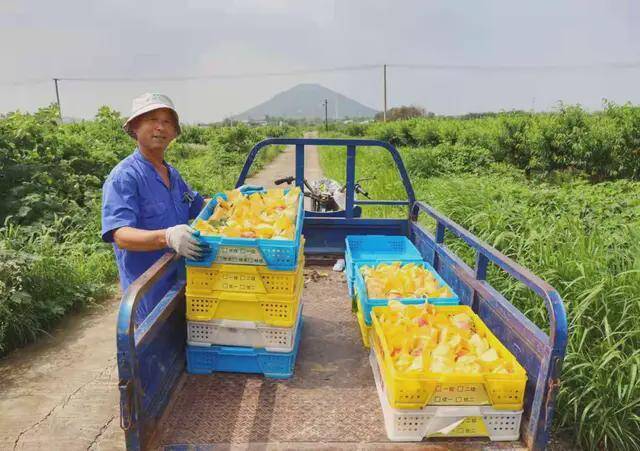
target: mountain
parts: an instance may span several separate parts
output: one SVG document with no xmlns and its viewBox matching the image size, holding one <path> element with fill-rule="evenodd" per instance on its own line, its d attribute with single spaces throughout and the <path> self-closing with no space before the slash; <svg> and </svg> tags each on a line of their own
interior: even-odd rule
<svg viewBox="0 0 640 451">
<path fill-rule="evenodd" d="M 328 100 L 327 109 L 329 119 L 358 118 L 373 117 L 377 111 L 330 89 L 317 84 L 300 84 L 276 95 L 269 100 L 254 107 L 234 117 L 234 120 L 263 120 L 266 116 L 293 119 L 303 119 L 324 118 L 324 99 Z"/>
</svg>

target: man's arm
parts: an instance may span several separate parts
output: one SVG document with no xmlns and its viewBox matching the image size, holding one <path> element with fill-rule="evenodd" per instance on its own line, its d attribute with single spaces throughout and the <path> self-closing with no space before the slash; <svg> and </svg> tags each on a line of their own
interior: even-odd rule
<svg viewBox="0 0 640 451">
<path fill-rule="evenodd" d="M 144 230 L 131 227 L 121 227 L 114 232 L 113 235 L 114 241 L 119 248 L 134 251 L 147 251 L 160 250 L 168 247 L 166 236 L 166 229 L 156 230 Z"/>
<path fill-rule="evenodd" d="M 145 230 L 137 228 L 139 212 L 136 180 L 125 174 L 108 178 L 103 188 L 102 219 L 102 239 L 106 242 L 114 242 L 118 247 L 131 251 L 151 251 L 172 248 L 180 255 L 195 260 L 202 258 L 208 251 L 208 246 L 198 240 L 199 232 L 184 224 L 180 224 L 166 229 L 154 230 Z"/>
<path fill-rule="evenodd" d="M 203 242 L 198 239 L 199 233 L 186 224 L 180 224 L 166 229 L 154 230 L 144 230 L 131 227 L 121 227 L 114 231 L 113 235 L 114 241 L 120 248 L 132 251 L 147 251 L 160 250 L 166 248 L 171 248 L 178 254 L 193 260 L 200 260 L 208 255 L 210 250 L 209 245 Z"/>
</svg>

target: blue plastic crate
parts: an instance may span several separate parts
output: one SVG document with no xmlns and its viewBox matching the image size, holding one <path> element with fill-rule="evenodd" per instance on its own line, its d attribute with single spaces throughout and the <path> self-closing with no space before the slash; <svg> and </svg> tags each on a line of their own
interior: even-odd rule
<svg viewBox="0 0 640 451">
<path fill-rule="evenodd" d="M 295 335 L 293 351 L 287 353 L 267 351 L 263 348 L 238 347 L 230 346 L 218 346 L 204 347 L 187 345 L 186 349 L 187 365 L 187 372 L 193 374 L 210 374 L 216 372 L 254 373 L 262 374 L 266 377 L 276 379 L 287 379 L 293 376 L 296 359 L 299 348 L 304 320 L 300 319 Z"/>
<path fill-rule="evenodd" d="M 355 264 L 355 288 L 356 294 L 359 298 L 362 306 L 366 325 L 370 326 L 372 324 L 371 317 L 371 311 L 372 307 L 385 306 L 388 304 L 389 299 L 371 299 L 368 297 L 364 278 L 359 269 L 361 267 L 366 265 L 373 266 L 373 265 L 359 262 Z M 402 266 L 410 263 L 414 263 L 424 267 L 424 268 L 433 273 L 437 281 L 442 285 L 448 286 L 454 296 L 446 298 L 411 298 L 393 299 L 406 304 L 422 304 L 426 302 L 436 305 L 445 306 L 459 305 L 459 298 L 447 283 L 441 277 L 430 264 L 423 262 L 403 261 Z"/>
<path fill-rule="evenodd" d="M 407 237 L 403 236 L 369 235 L 352 235 L 345 238 L 345 270 L 349 293 L 350 297 L 354 298 L 354 286 L 355 278 L 354 265 L 357 263 L 367 263 L 374 266 L 377 263 L 394 261 L 419 262 L 423 261 L 421 254 L 413 244 Z"/>
<path fill-rule="evenodd" d="M 209 244 L 211 251 L 205 260 L 197 261 L 185 259 L 186 266 L 210 267 L 213 263 L 228 264 L 243 264 L 265 266 L 272 270 L 279 270 L 288 271 L 295 270 L 297 266 L 304 215 L 304 197 L 300 194 L 298 202 L 298 208 L 296 222 L 296 232 L 293 240 L 258 239 L 246 238 L 234 238 L 219 236 L 200 236 L 201 240 Z M 217 204 L 217 195 L 207 203 L 194 222 L 199 219 L 207 220 L 212 214 Z M 242 192 L 248 194 L 260 191 L 251 190 Z"/>
</svg>

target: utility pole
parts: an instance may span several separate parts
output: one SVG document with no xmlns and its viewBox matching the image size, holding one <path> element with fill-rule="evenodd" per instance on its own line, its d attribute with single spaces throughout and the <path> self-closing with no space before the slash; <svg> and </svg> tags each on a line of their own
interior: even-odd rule
<svg viewBox="0 0 640 451">
<path fill-rule="evenodd" d="M 387 66 L 388 65 L 384 64 L 383 69 L 383 73 L 384 93 L 384 104 L 383 117 L 383 121 L 386 122 L 387 108 Z"/>
<path fill-rule="evenodd" d="M 62 123 L 63 119 L 60 102 L 59 92 L 58 83 L 59 79 L 57 78 L 53 78 L 55 86 L 56 96 L 58 109 L 59 111 L 60 122 Z"/>
<path fill-rule="evenodd" d="M 62 114 L 60 100 L 58 83 L 59 79 L 58 78 L 54 78 L 53 80 L 55 85 L 56 96 L 56 100 L 59 113 L 60 122 L 62 123 Z"/>
<path fill-rule="evenodd" d="M 323 101 L 325 112 L 325 131 L 328 131 L 328 100 L 326 99 L 324 99 L 324 103 Z"/>
</svg>

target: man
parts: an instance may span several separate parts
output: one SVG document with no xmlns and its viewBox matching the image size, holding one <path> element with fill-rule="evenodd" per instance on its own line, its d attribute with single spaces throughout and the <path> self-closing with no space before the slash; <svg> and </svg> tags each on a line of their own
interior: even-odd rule
<svg viewBox="0 0 640 451">
<path fill-rule="evenodd" d="M 189 188 L 176 169 L 164 161 L 166 149 L 180 132 L 178 116 L 172 101 L 165 95 L 147 93 L 133 100 L 132 114 L 123 126 L 124 130 L 137 141 L 137 147 L 132 154 L 119 163 L 111 172 L 103 186 L 102 223 L 102 239 L 113 244 L 123 291 L 170 248 L 180 255 L 195 260 L 201 259 L 209 250 L 197 237 L 198 233 L 188 226 L 187 222 L 199 214 L 204 202 L 203 197 Z M 141 323 L 176 280 L 175 272 L 165 276 L 142 299 L 135 314 L 136 325 Z"/>
</svg>

